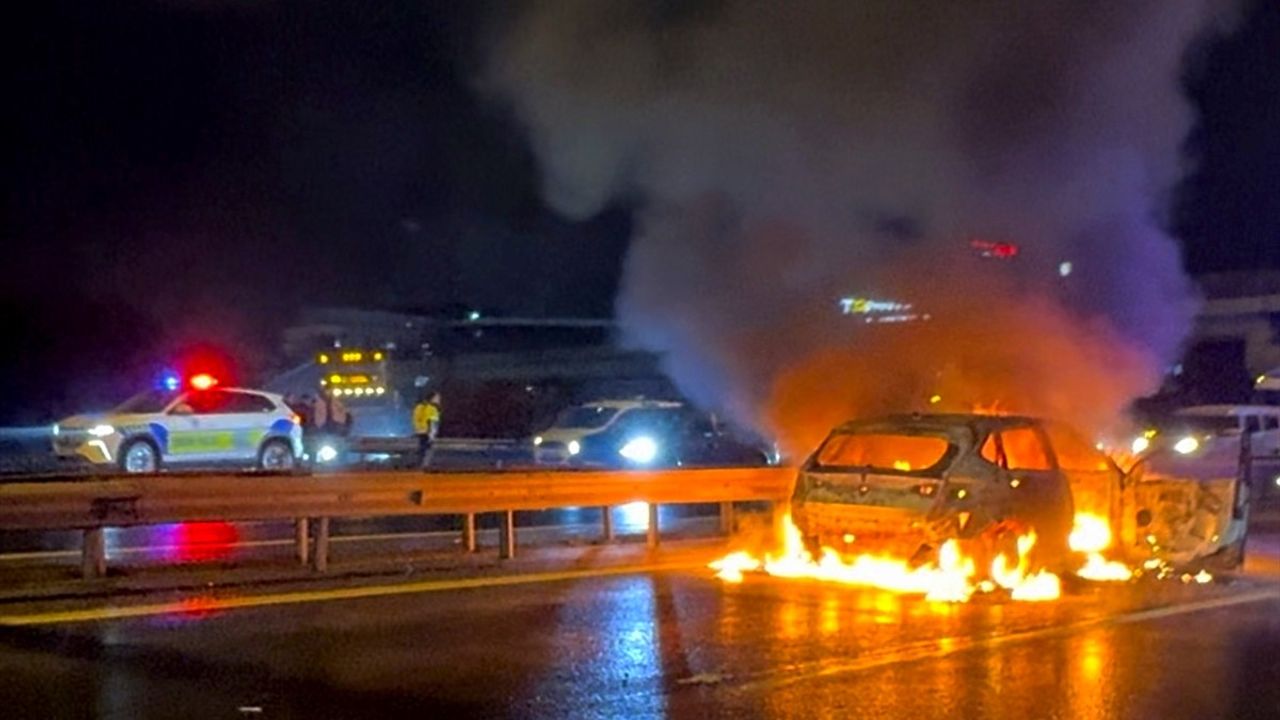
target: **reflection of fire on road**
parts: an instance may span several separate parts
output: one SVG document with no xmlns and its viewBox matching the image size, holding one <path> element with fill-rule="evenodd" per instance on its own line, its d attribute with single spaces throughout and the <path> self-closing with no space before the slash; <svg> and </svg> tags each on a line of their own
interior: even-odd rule
<svg viewBox="0 0 1280 720">
<path fill-rule="evenodd" d="M 823 547 L 817 559 L 806 549 L 800 532 L 787 512 L 781 519 L 781 548 L 775 553 L 765 553 L 762 558 L 747 551 L 734 552 L 709 564 L 723 581 L 741 583 L 746 572 L 763 572 L 777 578 L 805 579 L 875 588 L 897 593 L 923 595 L 927 601 L 966 602 L 975 595 L 1003 592 L 1016 601 L 1042 601 L 1056 599 L 1062 594 L 1059 577 L 1048 570 L 1031 568 L 1029 558 L 1036 541 L 1035 531 L 1018 537 L 1016 557 L 1003 554 L 997 555 L 985 573 L 979 573 L 975 559 L 964 554 L 955 540 L 946 541 L 938 551 L 936 559 L 916 566 L 906 559 L 868 554 L 847 556 L 830 547 Z M 1086 513 L 1077 514 L 1070 540 L 1071 549 L 1086 554 L 1086 562 L 1077 573 L 1080 577 L 1100 581 L 1125 581 L 1134 575 L 1123 563 L 1106 559 L 1101 553 L 1111 545 L 1111 531 L 1105 519 Z"/>
</svg>

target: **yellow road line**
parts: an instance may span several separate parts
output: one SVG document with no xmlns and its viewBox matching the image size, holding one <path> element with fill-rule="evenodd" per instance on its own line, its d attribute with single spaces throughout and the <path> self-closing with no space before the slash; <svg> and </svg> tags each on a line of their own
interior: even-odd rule
<svg viewBox="0 0 1280 720">
<path fill-rule="evenodd" d="M 787 668 L 784 675 L 769 675 L 751 680 L 736 687 L 739 691 L 780 688 L 803 682 L 924 660 L 937 659 L 978 649 L 989 649 L 1041 639 L 1069 635 L 1079 631 L 1109 624 L 1128 624 L 1267 601 L 1280 600 L 1280 588 L 1269 588 L 1242 594 L 1134 611 L 1117 615 L 1099 617 L 1066 624 L 987 637 L 949 637 L 847 660 L 819 661 L 810 669 L 791 667 Z"/>
<path fill-rule="evenodd" d="M 398 584 L 290 592 L 276 594 L 206 599 L 200 596 L 197 608 L 191 600 L 139 605 L 106 607 L 19 615 L 0 615 L 0 626 L 32 626 L 123 619 L 161 615 L 182 615 L 194 612 L 205 613 L 234 609 L 323 602 L 458 590 L 522 585 L 686 569 L 705 566 L 705 559 L 696 561 L 676 561 L 664 563 L 517 575 L 426 581 Z"/>
</svg>

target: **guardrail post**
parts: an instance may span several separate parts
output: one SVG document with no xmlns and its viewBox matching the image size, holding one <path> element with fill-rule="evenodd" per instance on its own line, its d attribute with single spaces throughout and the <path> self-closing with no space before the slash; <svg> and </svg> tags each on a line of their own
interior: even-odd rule
<svg viewBox="0 0 1280 720">
<path fill-rule="evenodd" d="M 734 528 L 734 503 L 730 501 L 720 503 L 720 521 L 721 533 L 728 535 L 732 535 Z"/>
<path fill-rule="evenodd" d="M 463 544 L 466 552 L 473 553 L 477 550 L 476 524 L 476 517 L 474 513 L 466 513 L 464 517 L 462 535 Z"/>
<path fill-rule="evenodd" d="M 106 560 L 104 532 L 102 528 L 93 528 L 83 531 L 82 574 L 84 579 L 102 578 L 106 573 Z"/>
<path fill-rule="evenodd" d="M 516 536 L 514 511 L 504 511 L 502 520 L 499 530 L 499 555 L 500 559 L 509 559 L 514 558 L 516 549 Z"/>
<path fill-rule="evenodd" d="M 602 534 L 604 542 L 613 542 L 615 537 L 612 514 L 613 507 L 607 505 L 601 507 L 602 515 Z"/>
<path fill-rule="evenodd" d="M 296 554 L 298 562 L 303 565 L 309 564 L 309 520 L 306 518 L 298 518 L 295 523 L 295 536 Z"/>
<path fill-rule="evenodd" d="M 329 558 L 330 520 L 328 517 L 322 517 L 317 520 L 315 539 L 315 544 L 313 562 L 314 571 L 323 573 L 327 571 Z"/>
<path fill-rule="evenodd" d="M 659 543 L 659 525 L 658 504 L 651 502 L 648 506 L 648 524 L 646 540 L 648 548 L 656 548 Z"/>
</svg>

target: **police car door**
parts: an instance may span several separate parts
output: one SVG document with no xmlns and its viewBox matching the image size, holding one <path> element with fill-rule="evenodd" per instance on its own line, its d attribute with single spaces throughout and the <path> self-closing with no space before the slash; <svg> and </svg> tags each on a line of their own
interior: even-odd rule
<svg viewBox="0 0 1280 720">
<path fill-rule="evenodd" d="M 199 421 L 195 414 L 195 410 L 190 401 L 191 393 L 184 393 L 169 406 L 153 430 L 160 448 L 163 460 L 167 463 L 182 463 L 197 458 L 195 451 L 195 437 L 199 428 Z"/>
<path fill-rule="evenodd" d="M 187 418 L 189 424 L 187 428 L 171 432 L 169 447 L 172 460 L 179 462 L 202 462 L 233 459 L 238 457 L 235 436 L 236 426 L 244 422 L 232 411 L 236 393 L 220 390 L 206 390 L 189 393 L 185 401 L 192 412 Z"/>
<path fill-rule="evenodd" d="M 225 409 L 226 427 L 231 433 L 231 448 L 227 459 L 247 460 L 256 459 L 262 444 L 272 425 L 278 420 L 285 425 L 287 431 L 292 429 L 292 424 L 280 418 L 280 409 L 268 398 L 254 393 L 231 391 L 227 391 L 229 398 Z"/>
</svg>

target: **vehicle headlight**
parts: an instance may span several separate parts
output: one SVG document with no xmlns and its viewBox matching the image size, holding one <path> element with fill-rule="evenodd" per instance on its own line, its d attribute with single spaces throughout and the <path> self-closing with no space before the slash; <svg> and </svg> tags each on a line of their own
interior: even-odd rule
<svg viewBox="0 0 1280 720">
<path fill-rule="evenodd" d="M 1132 442 L 1131 449 L 1134 454 L 1142 453 L 1150 447 L 1150 440 L 1144 436 L 1137 436 Z"/>
<path fill-rule="evenodd" d="M 52 427 L 51 432 L 54 437 L 60 436 L 60 428 L 58 424 L 54 424 Z"/>
<path fill-rule="evenodd" d="M 650 462 L 657 456 L 658 446 L 652 437 L 640 436 L 629 441 L 619 450 L 619 454 L 623 457 L 634 462 L 645 464 Z"/>
<path fill-rule="evenodd" d="M 581 444 L 578 440 L 573 440 L 568 442 L 567 447 L 568 453 L 571 455 L 578 455 L 581 451 Z"/>
<path fill-rule="evenodd" d="M 100 424 L 88 429 L 88 433 L 92 436 L 102 438 L 110 435 L 115 432 L 115 428 L 109 424 Z"/>
<path fill-rule="evenodd" d="M 538 435 L 539 436 L 534 436 L 532 440 L 532 444 L 536 447 L 541 445 L 544 440 L 542 436 Z"/>
<path fill-rule="evenodd" d="M 1199 449 L 1200 443 L 1198 439 L 1192 436 L 1188 436 L 1181 439 L 1174 444 L 1173 449 L 1177 452 L 1184 455 L 1192 453 Z"/>
<path fill-rule="evenodd" d="M 338 457 L 338 451 L 331 445 L 322 445 L 317 451 L 316 456 L 318 461 L 322 463 L 332 462 L 334 460 Z"/>
</svg>

